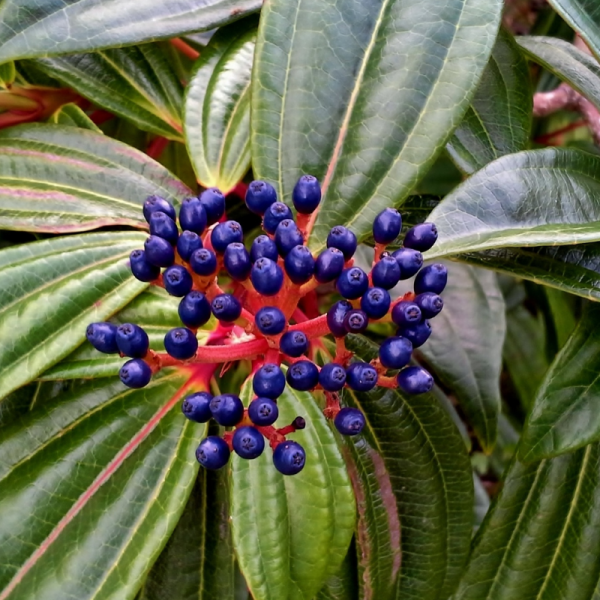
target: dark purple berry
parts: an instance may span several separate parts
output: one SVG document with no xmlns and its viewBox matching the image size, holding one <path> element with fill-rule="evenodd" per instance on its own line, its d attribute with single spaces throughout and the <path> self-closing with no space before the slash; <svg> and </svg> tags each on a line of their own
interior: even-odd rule
<svg viewBox="0 0 600 600">
<path fill-rule="evenodd" d="M 291 210 L 288 206 L 280 202 L 275 202 L 269 206 L 264 215 L 263 220 L 263 226 L 266 232 L 270 234 L 274 234 L 279 224 L 284 220 L 293 218 Z"/>
<path fill-rule="evenodd" d="M 235 221 L 225 221 L 225 222 L 217 224 L 211 232 L 211 243 L 215 252 L 220 253 L 224 253 L 228 245 L 232 243 L 243 243 L 243 231 L 241 225 Z"/>
<path fill-rule="evenodd" d="M 301 430 L 305 429 L 306 425 L 306 422 L 304 418 L 300 416 L 297 416 L 292 423 L 292 426 L 297 430 Z"/>
<path fill-rule="evenodd" d="M 353 309 L 352 305 L 347 300 L 341 300 L 332 305 L 327 314 L 327 323 L 330 330 L 334 337 L 344 337 L 347 333 L 344 324 L 344 320 L 347 313 Z"/>
<path fill-rule="evenodd" d="M 290 387 L 299 391 L 307 391 L 312 389 L 318 385 L 319 379 L 319 371 L 316 365 L 312 362 L 308 360 L 301 360 L 291 365 L 288 369 L 286 379 Z"/>
<path fill-rule="evenodd" d="M 403 241 L 403 245 L 405 248 L 409 248 L 423 252 L 428 250 L 436 243 L 438 236 L 438 232 L 434 223 L 421 223 L 408 230 Z"/>
<path fill-rule="evenodd" d="M 296 358 L 299 357 L 307 352 L 309 344 L 308 339 L 304 333 L 300 331 L 287 331 L 280 339 L 280 351 L 288 356 Z"/>
<path fill-rule="evenodd" d="M 202 276 L 209 276 L 214 274 L 217 269 L 217 260 L 214 252 L 206 248 L 202 248 L 193 252 L 190 258 L 190 265 L 195 274 Z"/>
<path fill-rule="evenodd" d="M 434 317 L 442 311 L 444 304 L 443 299 L 437 294 L 430 292 L 425 292 L 416 296 L 414 301 L 419 307 L 424 318 L 429 319 Z"/>
<path fill-rule="evenodd" d="M 323 388 L 325 390 L 331 392 L 336 392 L 342 390 L 346 382 L 346 371 L 340 364 L 334 363 L 326 363 L 321 369 L 319 375 L 319 383 Z"/>
<path fill-rule="evenodd" d="M 252 267 L 250 275 L 252 283 L 257 292 L 264 296 L 274 296 L 280 291 L 283 284 L 283 272 L 281 268 L 277 263 L 270 259 L 264 257 L 258 259 Z"/>
<path fill-rule="evenodd" d="M 164 271 L 163 278 L 165 289 L 170 295 L 178 297 L 183 297 L 191 291 L 193 284 L 192 278 L 186 268 L 180 265 L 173 265 Z"/>
<path fill-rule="evenodd" d="M 144 358 L 148 352 L 149 346 L 149 341 L 147 333 L 140 326 L 130 323 L 126 323 L 118 326 L 116 333 L 116 342 L 119 350 L 123 355 L 135 358 Z"/>
<path fill-rule="evenodd" d="M 210 405 L 210 409 L 213 417 L 217 423 L 223 426 L 233 426 L 238 424 L 242 419 L 244 411 L 244 407 L 239 397 L 233 394 L 222 394 L 212 398 Z"/>
<path fill-rule="evenodd" d="M 347 299 L 356 299 L 362 296 L 367 291 L 369 283 L 366 273 L 358 267 L 352 267 L 343 271 L 337 281 L 336 286 L 340 295 Z"/>
<path fill-rule="evenodd" d="M 420 271 L 415 279 L 414 288 L 416 294 L 421 294 L 427 292 L 431 292 L 439 295 L 444 289 L 447 283 L 448 272 L 445 266 L 441 264 L 432 264 L 425 267 Z"/>
<path fill-rule="evenodd" d="M 260 235 L 253 241 L 250 252 L 250 256 L 253 263 L 259 259 L 264 257 L 277 262 L 278 256 L 278 252 L 277 247 L 274 241 L 266 235 Z"/>
<path fill-rule="evenodd" d="M 407 365 L 410 360 L 413 347 L 411 342 L 407 338 L 401 337 L 389 337 L 380 345 L 379 352 L 379 359 L 382 365 L 388 369 L 399 369 Z"/>
<path fill-rule="evenodd" d="M 223 259 L 225 268 L 233 280 L 242 281 L 248 279 L 252 265 L 249 254 L 242 243 L 230 243 L 225 250 Z"/>
<path fill-rule="evenodd" d="M 240 317 L 242 310 L 241 304 L 235 296 L 228 294 L 220 294 L 214 298 L 211 304 L 211 309 L 215 317 L 220 321 L 229 323 L 235 321 Z"/>
<path fill-rule="evenodd" d="M 143 208 L 143 214 L 146 221 L 149 223 L 152 213 L 160 211 L 168 215 L 171 219 L 176 220 L 176 213 L 172 204 L 165 199 L 159 196 L 154 195 L 148 197 L 144 203 Z"/>
<path fill-rule="evenodd" d="M 185 326 L 194 329 L 202 326 L 208 322 L 211 316 L 211 309 L 210 304 L 204 294 L 198 291 L 194 290 L 186 295 L 181 301 L 178 308 L 179 318 Z"/>
<path fill-rule="evenodd" d="M 146 260 L 151 264 L 158 267 L 169 267 L 174 263 L 175 255 L 173 247 L 168 241 L 160 237 L 151 235 L 147 239 L 144 245 Z"/>
<path fill-rule="evenodd" d="M 145 251 L 143 250 L 133 250 L 130 255 L 130 266 L 132 273 L 136 279 L 145 282 L 155 281 L 160 274 L 160 268 L 147 262 Z"/>
<path fill-rule="evenodd" d="M 198 348 L 198 342 L 196 336 L 191 330 L 182 327 L 173 329 L 167 332 L 164 338 L 165 349 L 170 356 L 179 360 L 187 360 L 191 358 L 195 355 Z"/>
<path fill-rule="evenodd" d="M 405 368 L 398 373 L 397 379 L 399 387 L 405 392 L 411 394 L 420 394 L 428 392 L 432 389 L 434 381 L 430 373 L 421 367 L 415 366 L 410 366 Z"/>
<path fill-rule="evenodd" d="M 333 281 L 339 277 L 344 268 L 345 260 L 343 253 L 338 248 L 326 248 L 318 257 L 315 263 L 315 277 L 319 283 L 327 283 Z"/>
<path fill-rule="evenodd" d="M 176 223 L 167 215 L 161 211 L 157 211 L 151 214 L 149 223 L 151 235 L 154 235 L 162 238 L 168 241 L 171 245 L 175 245 L 179 236 L 179 232 Z"/>
<path fill-rule="evenodd" d="M 248 408 L 248 415 L 250 419 L 255 425 L 262 426 L 272 425 L 277 419 L 279 414 L 279 410 L 276 402 L 272 399 L 264 397 L 259 397 L 251 402 Z"/>
<path fill-rule="evenodd" d="M 279 223 L 275 232 L 275 241 L 279 254 L 284 257 L 294 248 L 299 245 L 303 245 L 304 241 L 303 237 L 295 222 L 291 219 L 285 219 Z"/>
<path fill-rule="evenodd" d="M 207 225 L 211 225 L 217 222 L 225 214 L 225 197 L 221 191 L 216 188 L 210 188 L 201 193 L 199 198 L 205 210 L 207 218 Z"/>
<path fill-rule="evenodd" d="M 293 204 L 299 214 L 311 214 L 318 207 L 321 200 L 321 189 L 318 180 L 314 177 L 310 175 L 304 175 L 300 177 L 293 190 L 292 197 Z"/>
<path fill-rule="evenodd" d="M 274 399 L 278 398 L 283 392 L 285 388 L 285 377 L 281 369 L 277 364 L 271 363 L 267 363 L 259 368 L 255 373 L 253 377 L 253 392 L 259 397 L 264 397 Z"/>
<path fill-rule="evenodd" d="M 207 226 L 207 215 L 206 210 L 200 198 L 196 197 L 192 197 L 184 199 L 179 210 L 179 222 L 182 230 L 188 230 L 194 232 L 199 235 L 203 233 Z"/>
<path fill-rule="evenodd" d="M 115 324 L 106 322 L 101 322 L 88 325 L 86 332 L 87 339 L 95 349 L 103 353 L 109 354 L 118 353 L 119 349 L 116 341 L 117 327 Z"/>
<path fill-rule="evenodd" d="M 344 319 L 344 326 L 347 332 L 356 334 L 361 333 L 366 330 L 368 323 L 368 316 L 363 310 L 353 309 L 347 313 Z"/>
<path fill-rule="evenodd" d="M 264 450 L 265 444 L 263 435 L 254 427 L 250 426 L 243 426 L 236 429 L 233 435 L 232 443 L 234 451 L 241 457 L 245 459 L 254 459 L 261 455 Z"/>
<path fill-rule="evenodd" d="M 432 329 L 428 319 L 421 322 L 399 328 L 398 335 L 402 336 L 411 341 L 413 348 L 421 347 L 431 335 Z"/>
<path fill-rule="evenodd" d="M 264 181 L 256 180 L 250 183 L 247 190 L 245 198 L 245 202 L 249 210 L 254 213 L 262 216 L 272 204 L 277 201 L 277 194 L 275 188 L 270 184 Z"/>
<path fill-rule="evenodd" d="M 422 314 L 418 305 L 411 301 L 401 301 L 392 308 L 392 319 L 395 324 L 401 327 L 403 327 L 415 324 L 420 323 L 422 319 Z"/>
<path fill-rule="evenodd" d="M 304 450 L 301 445 L 293 441 L 287 440 L 278 444 L 273 454 L 273 462 L 276 469 L 284 475 L 294 475 L 300 472 L 304 467 L 306 459 L 306 455 Z"/>
<path fill-rule="evenodd" d="M 400 280 L 405 280 L 415 275 L 421 268 L 423 264 L 423 256 L 419 251 L 407 248 L 401 248 L 393 252 L 392 256 L 396 259 L 401 271 Z"/>
<path fill-rule="evenodd" d="M 150 382 L 152 375 L 151 369 L 147 363 L 141 359 L 137 358 L 128 361 L 122 366 L 119 372 L 119 376 L 123 384 L 131 388 L 138 389 L 146 386 Z"/>
<path fill-rule="evenodd" d="M 210 403 L 213 398 L 212 394 L 205 392 L 198 392 L 187 396 L 184 400 L 182 406 L 182 412 L 190 420 L 200 423 L 204 423 L 210 420 L 212 413 L 210 409 Z"/>
<path fill-rule="evenodd" d="M 287 321 L 282 311 L 276 307 L 263 307 L 258 310 L 255 316 L 255 322 L 257 327 L 262 334 L 266 336 L 273 335 L 277 335 L 283 332 L 287 324 Z"/>
<path fill-rule="evenodd" d="M 397 261 L 391 256 L 387 256 L 382 258 L 376 263 L 371 272 L 373 285 L 388 290 L 394 287 L 400 279 L 401 271 Z"/>
<path fill-rule="evenodd" d="M 221 438 L 217 436 L 209 436 L 200 443 L 196 451 L 196 460 L 204 467 L 211 470 L 216 470 L 221 468 L 226 465 L 229 460 L 230 454 L 230 450 L 228 444 Z"/>
<path fill-rule="evenodd" d="M 355 362 L 348 367 L 346 372 L 347 378 L 347 383 L 350 388 L 356 391 L 365 392 L 374 388 L 377 383 L 378 375 L 374 367 L 367 363 L 361 362 Z"/>
<path fill-rule="evenodd" d="M 387 208 L 377 215 L 373 224 L 373 235 L 376 242 L 380 244 L 388 244 L 394 241 L 398 236 L 400 232 L 402 224 L 401 214 L 395 208 Z"/>
<path fill-rule="evenodd" d="M 180 257 L 187 262 L 190 260 L 192 253 L 204 247 L 200 237 L 197 233 L 190 231 L 183 231 L 177 241 L 177 250 Z"/>
<path fill-rule="evenodd" d="M 355 408 L 343 407 L 334 419 L 334 425 L 341 435 L 353 436 L 359 434 L 363 429 L 366 423 L 365 418 L 362 412 Z"/>
<path fill-rule="evenodd" d="M 297 245 L 288 253 L 284 260 L 285 271 L 292 282 L 296 284 L 301 284 L 306 282 L 312 277 L 314 270 L 315 262 L 311 252 L 306 246 Z"/>
<path fill-rule="evenodd" d="M 353 232 L 342 226 L 334 226 L 331 230 L 327 238 L 327 248 L 337 248 L 342 252 L 346 260 L 350 259 L 355 253 L 358 244 L 357 239 Z"/>
<path fill-rule="evenodd" d="M 382 319 L 387 313 L 391 303 L 391 299 L 389 293 L 384 289 L 375 287 L 368 290 L 361 299 L 361 308 L 367 315 L 371 319 Z"/>
</svg>

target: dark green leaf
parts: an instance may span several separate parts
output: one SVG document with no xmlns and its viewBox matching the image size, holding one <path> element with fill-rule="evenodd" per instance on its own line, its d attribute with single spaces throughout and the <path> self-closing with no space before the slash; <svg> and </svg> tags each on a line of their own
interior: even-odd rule
<svg viewBox="0 0 600 600">
<path fill-rule="evenodd" d="M 205 187 L 217 187 L 226 192 L 235 186 L 243 177 L 250 165 L 250 82 L 254 49 L 256 41 L 256 20 L 250 19 L 244 22 L 242 27 L 234 25 L 219 31 L 211 40 L 196 63 L 186 92 L 185 109 L 185 131 L 187 147 L 199 182 Z"/>
<path fill-rule="evenodd" d="M 65 126 L 33 124 L 5 129 L 0 134 L 0 228 L 56 233 L 68 233 L 112 225 L 128 225 L 140 228 L 147 228 L 142 213 L 142 205 L 148 195 L 158 194 L 177 202 L 192 191 L 160 165 L 141 152 L 103 135 L 77 128 Z"/>
<path fill-rule="evenodd" d="M 266 4 L 261 17 L 252 89 L 252 159 L 256 176 L 274 182 L 282 199 L 289 202 L 294 184 L 302 173 L 313 173 L 322 183 L 325 197 L 309 242 L 314 251 L 322 247 L 331 226 L 346 224 L 362 239 L 371 229 L 374 216 L 385 207 L 400 204 L 433 163 L 454 128 L 461 122 L 494 45 L 502 2 L 498 0 L 423 0 L 417 4 L 411 0 L 305 0 L 301 2 L 274 0 Z"/>
<path fill-rule="evenodd" d="M 356 559 L 356 549 L 352 543 L 346 556 L 338 573 L 329 578 L 329 579 L 314 600 L 358 600 L 358 577 Z"/>
<path fill-rule="evenodd" d="M 0 63 L 12 59 L 38 57 L 65 53 L 80 52 L 112 47 L 117 47 L 172 37 L 197 31 L 208 30 L 235 20 L 260 9 L 262 0 L 181 0 L 176 2 L 160 0 L 106 0 L 99 4 L 94 0 L 66 0 L 60 4 L 44 1 L 32 4 L 30 0 L 6 0 L 2 8 L 2 21 L 0 25 Z"/>
<path fill-rule="evenodd" d="M 183 87 L 173 72 L 164 54 L 156 44 L 146 44 L 138 46 L 83 54 L 72 54 L 60 57 L 40 59 L 33 61 L 39 69 L 103 108 L 134 123 L 141 129 L 175 140 L 182 140 L 182 124 L 181 117 L 183 97 Z"/>
<path fill-rule="evenodd" d="M 467 113 L 446 146 L 455 163 L 466 173 L 473 173 L 501 156 L 526 149 L 529 138 L 532 114 L 532 96 L 528 66 L 512 36 L 506 32 L 501 31 Z"/>
<path fill-rule="evenodd" d="M 479 477 L 474 473 L 474 516 L 473 527 L 474 531 L 477 531 L 484 519 L 489 509 L 490 501 L 488 494 Z"/>
<path fill-rule="evenodd" d="M 143 236 L 138 233 L 110 232 L 63 237 L 17 246 L 0 251 L 0 277 L 3 282 L 0 293 L 0 398 L 33 379 L 66 356 L 84 341 L 86 327 L 90 322 L 103 321 L 128 303 L 148 285 L 133 279 L 128 264 L 129 252 L 143 244 Z"/>
<path fill-rule="evenodd" d="M 594 0 L 549 0 L 552 5 L 565 21 L 572 27 L 585 39 L 596 56 L 600 59 L 600 5 Z"/>
</svg>

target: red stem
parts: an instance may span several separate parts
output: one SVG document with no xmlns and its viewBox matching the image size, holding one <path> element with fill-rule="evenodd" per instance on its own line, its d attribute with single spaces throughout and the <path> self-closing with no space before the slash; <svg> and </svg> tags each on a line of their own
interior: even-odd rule
<svg viewBox="0 0 600 600">
<path fill-rule="evenodd" d="M 183 54 L 192 60 L 196 60 L 201 54 L 181 39 L 179 38 L 174 38 L 169 41 L 173 46 Z"/>
</svg>

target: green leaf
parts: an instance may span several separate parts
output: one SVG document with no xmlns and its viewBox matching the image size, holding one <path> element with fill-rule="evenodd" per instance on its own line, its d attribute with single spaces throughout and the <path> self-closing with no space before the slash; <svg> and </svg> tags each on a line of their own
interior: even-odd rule
<svg viewBox="0 0 600 600">
<path fill-rule="evenodd" d="M 293 439 L 301 444 L 306 452 L 306 465 L 300 474 L 291 477 L 281 475 L 272 464 L 272 453 L 268 446 L 260 457 L 250 461 L 234 456 L 232 460 L 232 523 L 234 544 L 241 570 L 255 600 L 308 600 L 314 597 L 329 577 L 337 572 L 346 554 L 353 534 L 355 521 L 355 502 L 345 465 L 336 443 L 336 438 L 310 393 L 300 392 L 287 388 L 277 401 L 281 412 L 276 426 L 288 425 L 298 415 L 304 416 L 309 424 L 307 428 L 294 434 Z M 241 392 L 247 404 L 252 394 L 251 385 L 247 384 Z"/>
<path fill-rule="evenodd" d="M 596 409 L 600 396 L 600 384 L 598 380 L 598 372 L 600 368 L 600 339 L 597 333 L 597 325 L 600 314 L 600 305 L 591 302 L 587 307 L 579 325 L 553 363 L 538 393 L 524 429 L 518 457 L 526 463 L 558 455 L 581 447 L 591 442 L 600 440 L 600 418 Z"/>
<path fill-rule="evenodd" d="M 183 98 L 183 87 L 173 72 L 162 50 L 154 43 L 139 46 L 34 60 L 35 67 L 107 110 L 132 122 L 141 129 L 175 140 L 182 140 L 182 126 L 181 117 Z"/>
<path fill-rule="evenodd" d="M 504 600 L 517 598 L 521 600 L 586 600 L 594 599 L 600 564 L 600 548 L 597 542 L 600 530 L 600 448 L 596 443 L 578 452 L 528 466 L 515 462 L 508 473 L 505 483 L 476 537 L 472 554 L 455 600 Z"/>
<path fill-rule="evenodd" d="M 65 126 L 32 124 L 5 129 L 0 133 L 0 203 L 3 208 L 0 214 L 0 228 L 53 233 L 68 233 L 88 230 L 103 226 L 126 225 L 141 228 L 147 227 L 142 214 L 142 205 L 148 195 L 158 194 L 176 203 L 192 191 L 160 165 L 141 152 L 106 136 L 82 129 Z"/>
<path fill-rule="evenodd" d="M 524 36 L 516 38 L 519 44 L 528 57 L 548 70 L 579 92 L 600 109 L 600 66 L 594 58 L 578 49 L 571 43 L 552 37 L 535 36 L 535 37 Z"/>
<path fill-rule="evenodd" d="M 102 321 L 123 307 L 147 286 L 132 277 L 128 263 L 129 252 L 143 244 L 143 236 L 138 233 L 109 232 L 54 238 L 43 241 L 20 245 L 0 251 L 0 277 L 3 282 L 0 293 L 0 398 L 36 377 L 66 356 L 84 340 L 86 327 L 91 322 Z"/>
<path fill-rule="evenodd" d="M 480 527 L 489 509 L 490 504 L 490 500 L 487 492 L 479 477 L 475 474 L 473 475 L 474 485 L 474 512 L 473 519 L 474 517 L 473 525 L 474 533 Z"/>
<path fill-rule="evenodd" d="M 8 84 L 12 84 L 16 77 L 16 70 L 15 65 L 13 61 L 9 61 L 0 65 L 0 86 L 6 88 Z"/>
<path fill-rule="evenodd" d="M 551 4 L 560 15 L 588 44 L 593 53 L 600 59 L 600 7 L 595 0 L 550 0 Z"/>
<path fill-rule="evenodd" d="M 197 470 L 194 452 L 203 429 L 183 418 L 178 407 L 183 379 L 177 375 L 155 379 L 143 390 L 126 389 L 118 379 L 89 383 L 57 400 L 41 403 L 23 419 L 4 430 L 0 444 L 0 509 L 4 517 L 0 523 L 0 594 L 2 600 L 76 597 L 81 600 L 133 597 L 177 522 L 193 485 Z"/>
<path fill-rule="evenodd" d="M 243 177 L 250 166 L 250 83 L 254 49 L 256 41 L 256 20 L 248 19 L 243 22 L 243 26 L 235 25 L 222 29 L 212 38 L 195 65 L 186 91 L 184 124 L 187 147 L 199 182 L 205 187 L 217 187 L 224 191 L 230 191 Z"/>
<path fill-rule="evenodd" d="M 252 89 L 252 160 L 256 177 L 274 182 L 283 201 L 289 202 L 298 176 L 309 172 L 321 180 L 325 197 L 309 242 L 314 251 L 323 247 L 331 226 L 339 224 L 349 225 L 361 240 L 370 232 L 374 216 L 386 206 L 400 205 L 429 168 L 464 115 L 495 42 L 502 1 L 498 0 L 423 0 L 417 4 L 411 0 L 305 0 L 301 2 L 273 0 L 265 5 L 261 16 Z"/>
<path fill-rule="evenodd" d="M 470 174 L 482 168 L 488 163 L 504 155 L 524 150 L 528 144 L 532 115 L 532 95 L 528 65 L 512 36 L 505 31 L 501 30 L 474 97 L 464 119 L 454 133 L 446 147 L 454 161 L 461 170 Z"/>
<path fill-rule="evenodd" d="M 69 103 L 64 105 L 63 105 L 53 114 L 49 120 L 49 122 L 65 126 L 72 126 L 87 129 L 98 133 L 102 133 L 102 131 L 79 106 L 73 103 Z"/>
<path fill-rule="evenodd" d="M 352 543 L 346 556 L 338 573 L 329 578 L 329 579 L 314 600 L 359 600 L 358 591 L 358 579 L 356 559 L 356 549 Z"/>
<path fill-rule="evenodd" d="M 29 58 L 123 46 L 177 36 L 188 33 L 212 29 L 260 10 L 262 0 L 183 0 L 176 2 L 166 2 L 162 0 L 109 0 L 99 4 L 94 0 L 67 0 L 60 4 L 43 1 L 34 5 L 28 0 L 8 0 L 3 4 L 0 31 L 0 62 L 15 59 Z"/>
<path fill-rule="evenodd" d="M 495 274 L 489 271 L 455 263 L 449 266 L 448 284 L 443 294 L 445 308 L 432 322 L 433 332 L 428 342 L 418 349 L 432 369 L 457 398 L 469 422 L 477 436 L 484 450 L 489 451 L 495 443 L 498 417 L 500 410 L 500 378 L 502 367 L 502 347 L 506 330 L 504 301 Z"/>
<path fill-rule="evenodd" d="M 600 157 L 574 150 L 549 148 L 542 150 L 528 151 L 502 157 L 473 175 L 442 201 L 431 213 L 427 220 L 437 223 L 439 235 L 438 243 L 426 255 L 430 258 L 499 247 L 575 244 L 600 240 L 600 205 L 597 201 L 600 191 Z M 577 201 L 573 201 L 574 193 Z"/>
</svg>

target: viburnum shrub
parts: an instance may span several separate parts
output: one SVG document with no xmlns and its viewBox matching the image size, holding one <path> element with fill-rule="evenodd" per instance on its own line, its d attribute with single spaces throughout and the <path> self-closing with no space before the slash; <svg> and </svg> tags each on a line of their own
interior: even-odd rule
<svg viewBox="0 0 600 600">
<path fill-rule="evenodd" d="M 3 0 L 0 12 L 0 600 L 598 600 L 600 573 L 600 309 L 600 11 L 596 0 Z"/>
</svg>

